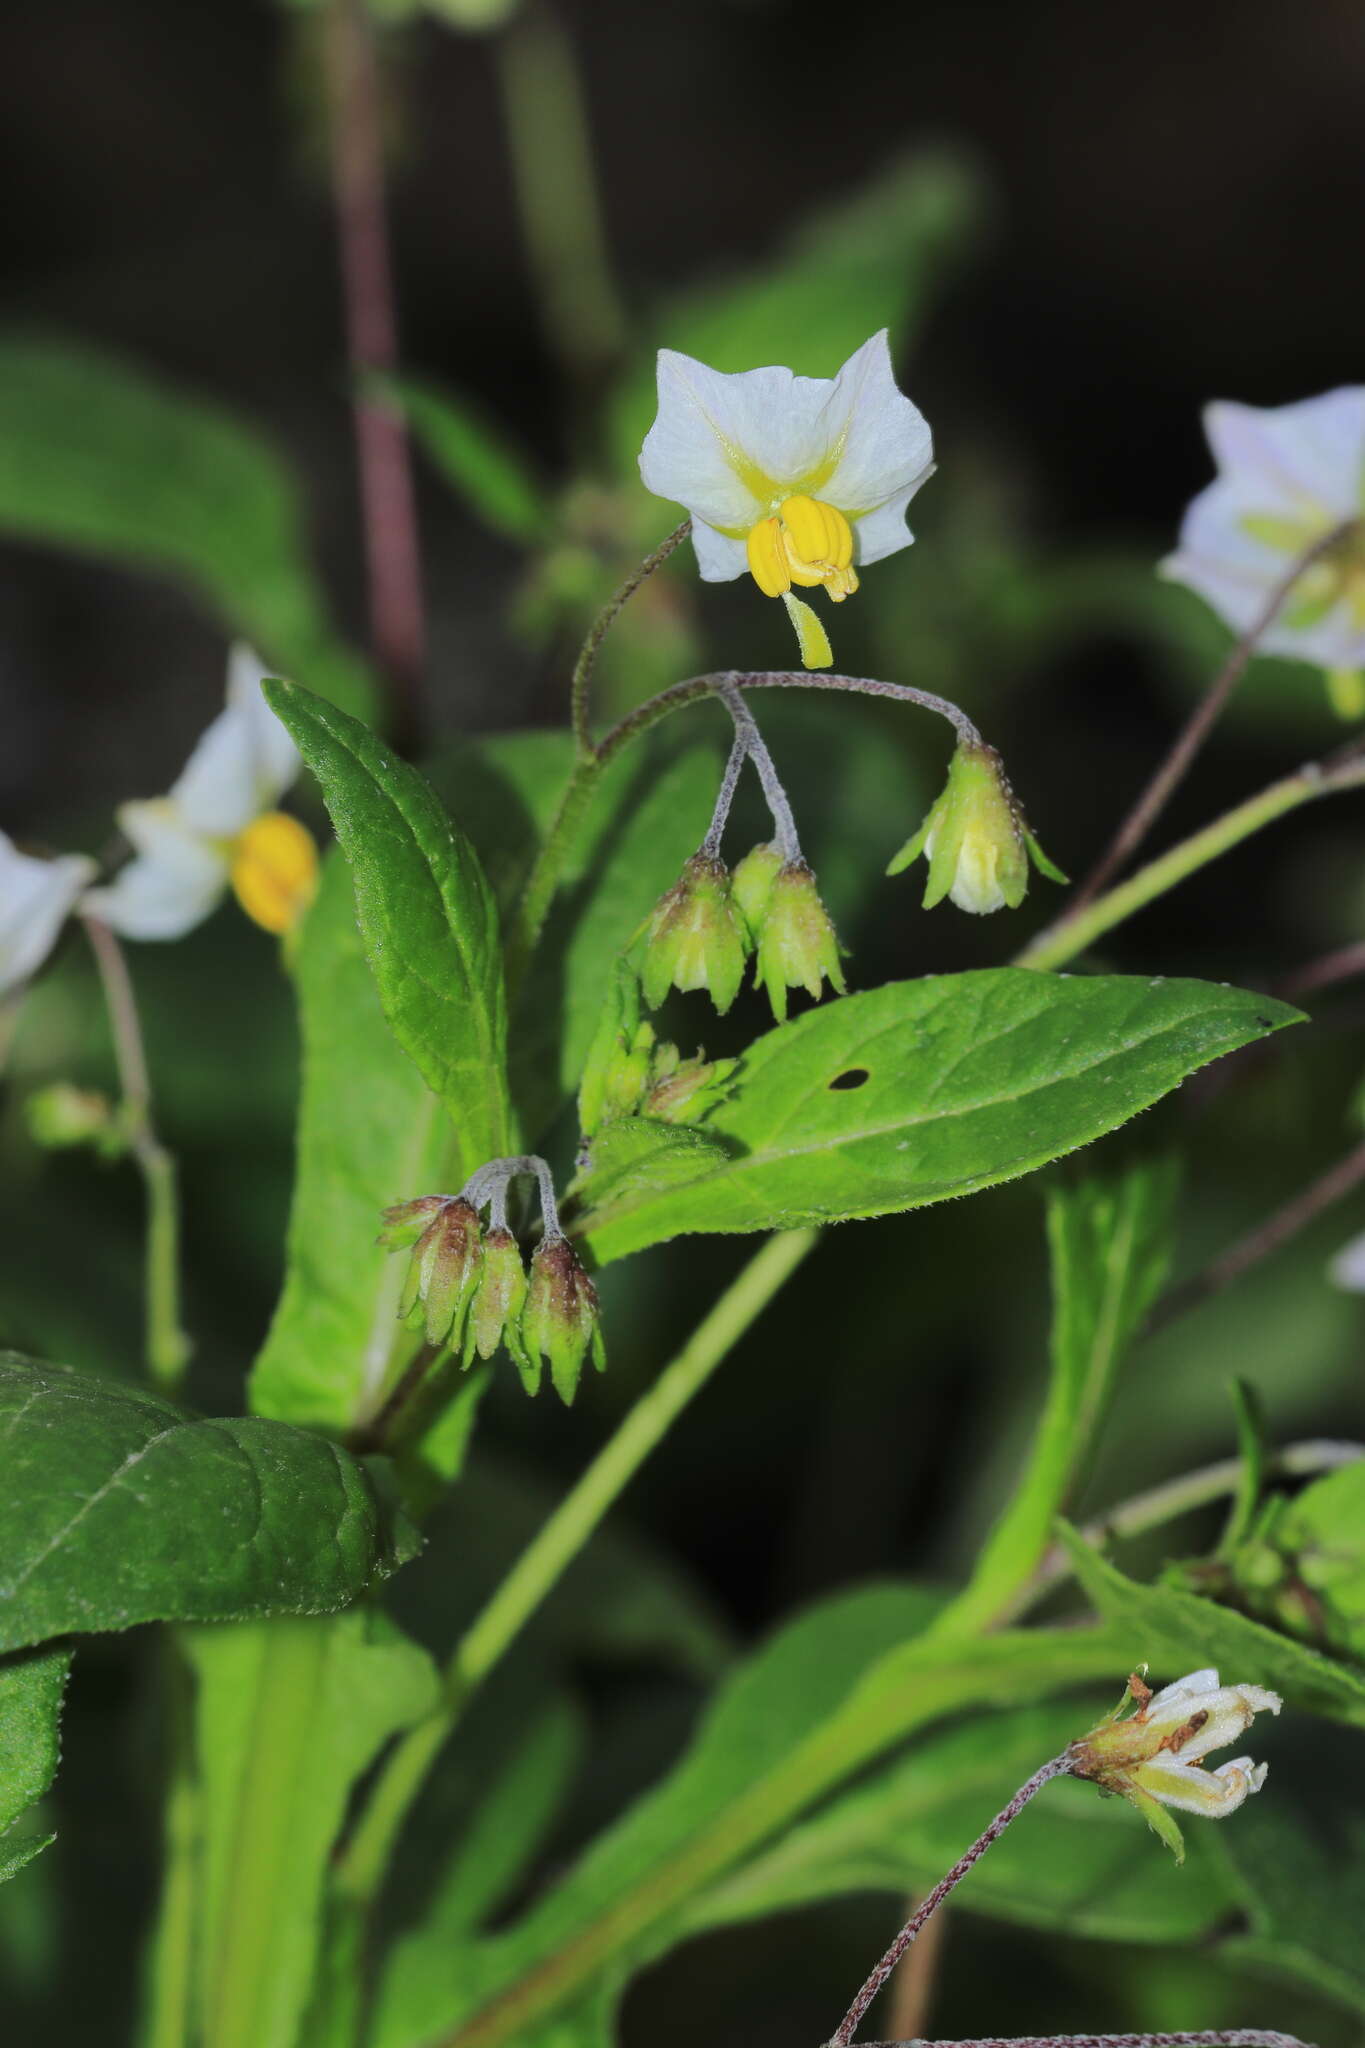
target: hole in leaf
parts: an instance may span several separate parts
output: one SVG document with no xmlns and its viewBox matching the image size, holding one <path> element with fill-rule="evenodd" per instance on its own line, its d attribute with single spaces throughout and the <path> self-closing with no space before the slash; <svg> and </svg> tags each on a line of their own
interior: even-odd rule
<svg viewBox="0 0 1365 2048">
<path fill-rule="evenodd" d="M 849 1069 L 833 1078 L 829 1084 L 830 1090 L 848 1091 L 860 1088 L 870 1079 L 869 1070 L 864 1067 L 856 1067 Z"/>
</svg>

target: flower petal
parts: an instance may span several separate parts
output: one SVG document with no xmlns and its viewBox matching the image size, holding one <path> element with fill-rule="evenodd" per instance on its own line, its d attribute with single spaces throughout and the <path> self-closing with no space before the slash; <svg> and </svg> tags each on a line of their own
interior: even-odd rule
<svg viewBox="0 0 1365 2048">
<path fill-rule="evenodd" d="M 1265 1781 L 1267 1765 L 1253 1765 L 1249 1757 L 1231 1760 L 1210 1773 L 1196 1766 L 1161 1757 L 1141 1766 L 1134 1774 L 1140 1788 L 1169 1807 L 1211 1818 L 1223 1818 L 1238 1808 L 1252 1792 L 1259 1790 Z"/>
<path fill-rule="evenodd" d="M 182 936 L 209 915 L 227 886 L 228 871 L 227 855 L 188 827 L 177 805 L 170 799 L 125 803 L 118 811 L 119 824 L 137 851 L 107 887 L 87 892 L 83 905 L 127 938 L 164 941 Z"/>
<path fill-rule="evenodd" d="M 730 580 L 746 572 L 748 565 L 745 541 L 721 533 L 694 515 L 692 531 L 692 540 L 702 580 L 719 582 Z"/>
<path fill-rule="evenodd" d="M 1220 471 L 1240 476 L 1247 487 L 1257 486 L 1269 512 L 1280 502 L 1286 511 L 1314 509 L 1323 513 L 1330 524 L 1361 513 L 1365 454 L 1365 386 L 1341 388 L 1277 408 L 1256 408 L 1228 401 L 1217 401 L 1205 408 L 1205 428 Z"/>
<path fill-rule="evenodd" d="M 1187 1699 L 1194 1695 L 1216 1692 L 1219 1688 L 1219 1674 L 1215 1667 L 1207 1667 L 1187 1675 L 1156 1692 L 1148 1704 L 1145 1714 L 1150 1718 L 1158 1714 L 1168 1702 Z"/>
<path fill-rule="evenodd" d="M 31 857 L 20 852 L 9 837 L 0 831 L 0 995 L 14 988 L 33 974 L 47 956 L 81 892 L 97 872 L 97 863 L 84 856 L 65 856 L 51 860 Z"/>
<path fill-rule="evenodd" d="M 914 538 L 905 522 L 905 511 L 918 486 L 917 482 L 871 512 L 855 520 L 853 527 L 855 563 L 861 568 L 880 560 L 911 544 Z M 924 477 L 933 472 L 931 464 Z"/>
<path fill-rule="evenodd" d="M 1347 1242 L 1333 1257 L 1328 1268 L 1329 1277 L 1334 1285 L 1347 1291 L 1365 1293 L 1365 1233 Z"/>
<path fill-rule="evenodd" d="M 871 337 L 840 369 L 823 411 L 826 445 L 839 453 L 827 480 L 815 493 L 852 517 L 865 515 L 899 497 L 901 513 L 912 494 L 932 471 L 932 434 L 921 412 L 896 386 L 886 329 Z M 859 560 L 876 560 L 878 555 L 862 552 Z M 892 551 L 883 545 L 881 555 Z"/>
<path fill-rule="evenodd" d="M 245 644 L 235 643 L 229 657 L 226 706 L 205 731 L 170 793 L 188 827 L 210 837 L 233 837 L 262 812 L 273 808 L 299 772 L 300 758 L 291 738 L 265 700 L 259 685 L 268 672 Z"/>
</svg>

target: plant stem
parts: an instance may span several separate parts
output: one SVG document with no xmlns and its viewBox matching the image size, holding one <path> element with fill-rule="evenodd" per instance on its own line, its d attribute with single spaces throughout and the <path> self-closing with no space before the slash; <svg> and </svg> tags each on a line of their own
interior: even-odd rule
<svg viewBox="0 0 1365 2048">
<path fill-rule="evenodd" d="M 943 1945 L 951 1915 L 941 1908 L 927 1923 L 895 1972 L 892 1984 L 890 2022 L 893 2032 L 908 2039 L 921 2037 L 932 2006 Z M 918 1910 L 918 1902 L 913 1899 L 908 1902 L 912 1911 Z"/>
<path fill-rule="evenodd" d="M 398 352 L 393 275 L 385 210 L 381 97 L 372 30 L 364 0 L 332 0 L 326 31 L 326 64 L 330 104 L 332 183 L 339 241 L 373 647 L 376 660 L 390 688 L 401 741 L 409 742 L 415 733 L 425 637 L 419 536 L 408 437 L 403 414 L 372 380 L 397 367 Z"/>
<path fill-rule="evenodd" d="M 1281 999 L 1292 1002 L 1365 973 L 1365 941 L 1359 941 L 1331 951 L 1307 962 L 1272 985 L 1270 992 Z"/>
<path fill-rule="evenodd" d="M 1114 837 L 1112 843 L 1070 902 L 1062 921 L 1079 914 L 1135 852 L 1180 784 L 1243 676 L 1261 638 L 1273 622 L 1303 574 L 1352 530 L 1355 520 L 1336 525 L 1303 552 L 1272 591 L 1253 622 L 1235 644 L 1217 676 Z"/>
<path fill-rule="evenodd" d="M 136 999 L 123 951 L 111 928 L 88 914 L 82 919 L 98 968 L 106 1004 L 121 1095 L 120 1123 L 144 1182 L 147 1222 L 144 1264 L 145 1358 L 150 1378 L 164 1391 L 175 1392 L 191 1355 L 191 1343 L 181 1324 L 179 1277 L 179 1210 L 175 1160 L 158 1139 L 152 1120 L 150 1081 Z"/>
<path fill-rule="evenodd" d="M 565 367 L 581 385 L 597 384 L 620 356 L 626 342 L 626 322 L 611 274 L 592 152 L 591 133 L 573 44 L 552 7 L 541 0 L 521 6 L 494 46 L 516 197 L 527 251 L 548 336 Z"/>
<path fill-rule="evenodd" d="M 1068 1772 L 1071 1767 L 1065 1754 L 1052 1759 L 1035 1772 L 924 1899 L 863 1984 L 826 2048 L 848 2048 L 866 2011 L 930 1917 L 975 1864 L 1045 1785 Z"/>
<path fill-rule="evenodd" d="M 164 1634 L 160 1645 L 168 1761 L 162 1827 L 163 1866 L 161 1893 L 148 1973 L 148 2013 L 139 2048 L 184 2048 L 192 2036 L 192 2012 L 201 1819 L 192 1734 L 192 1680 L 175 1637 Z"/>
<path fill-rule="evenodd" d="M 1092 1548 L 1139 1535 L 1236 1492 L 1244 1468 L 1241 1458 L 1220 1460 L 1147 1489 L 1082 1526 L 1079 1533 Z M 1299 1478 L 1330 1472 L 1365 1459 L 1365 1445 L 1346 1440 L 1308 1439 L 1267 1454 L 1266 1477 Z M 1069 1554 L 1056 1544 L 1045 1555 L 1032 1578 L 994 1619 L 995 1627 L 1015 1621 L 1073 1573 Z"/>
<path fill-rule="evenodd" d="M 1361 1143 L 1206 1267 L 1170 1291 L 1153 1309 L 1145 1334 L 1152 1334 L 1180 1315 L 1229 1287 L 1253 1266 L 1288 1243 L 1321 1214 L 1365 1181 L 1365 1142 Z"/>
<path fill-rule="evenodd" d="M 1044 971 L 1066 964 L 1087 949 L 1093 941 L 1279 817 L 1318 798 L 1365 783 L 1365 763 L 1356 757 L 1332 768 L 1313 763 L 1278 781 L 1163 854 L 1078 914 L 1062 919 L 1037 936 L 1017 957 L 1015 965 Z"/>
<path fill-rule="evenodd" d="M 689 516 L 681 522 L 629 575 L 599 612 L 582 645 L 574 667 L 571 690 L 571 723 L 581 756 L 593 756 L 596 751 L 591 735 L 589 696 L 591 677 L 601 645 L 622 610 L 639 587 L 668 559 L 691 532 L 691 520 Z"/>
<path fill-rule="evenodd" d="M 336 1872 L 340 1892 L 360 1901 L 372 1897 L 381 1881 L 400 1825 L 468 1701 L 563 1574 L 676 1419 L 818 1241 L 816 1230 L 803 1229 L 774 1235 L 752 1257 L 648 1392 L 640 1399 L 539 1532 L 456 1647 L 444 1673 L 445 1700 L 441 1710 L 406 1734 L 385 1765 Z"/>
<path fill-rule="evenodd" d="M 1273 2030 L 1237 2029 L 1221 2031 L 1131 2034 L 1080 2034 L 1016 2037 L 982 2037 L 953 2041 L 917 2040 L 891 2041 L 863 2044 L 863 2048 L 1312 2048 L 1296 2037 Z"/>
<path fill-rule="evenodd" d="M 802 855 L 796 824 L 789 800 L 756 722 L 745 704 L 742 693 L 737 686 L 719 686 L 715 693 L 725 705 L 734 723 L 738 742 L 742 742 L 757 771 L 772 820 L 777 845 L 785 863 L 801 863 Z"/>
</svg>

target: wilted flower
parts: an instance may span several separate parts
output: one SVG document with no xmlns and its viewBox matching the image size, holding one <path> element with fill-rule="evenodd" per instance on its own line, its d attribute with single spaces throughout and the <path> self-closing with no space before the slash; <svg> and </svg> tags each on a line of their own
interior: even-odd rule
<svg viewBox="0 0 1365 2048">
<path fill-rule="evenodd" d="M 206 918 L 230 886 L 253 921 L 274 933 L 287 933 L 307 908 L 317 888 L 317 851 L 311 836 L 299 821 L 273 808 L 299 772 L 300 758 L 291 738 L 266 703 L 260 687 L 263 669 L 251 652 L 238 644 L 229 659 L 226 707 L 206 730 L 167 797 L 123 803 L 118 812 L 119 824 L 136 851 L 109 885 L 90 891 L 84 901 L 93 913 L 126 937 L 145 940 L 179 938 Z"/>
<path fill-rule="evenodd" d="M 656 1009 L 673 986 L 684 992 L 707 988 L 718 1012 L 725 1013 L 733 1002 L 743 976 L 746 948 L 745 932 L 731 898 L 730 876 L 722 860 L 701 852 L 687 861 L 679 880 L 659 901 L 650 917 L 641 976 L 645 1000 Z"/>
<path fill-rule="evenodd" d="M 7 835 L 0 831 L 0 997 L 26 980 L 37 970 L 52 949 L 64 923 L 98 869 L 95 862 L 83 856 L 64 856 L 53 859 L 34 858 L 21 852 Z"/>
<path fill-rule="evenodd" d="M 726 375 L 675 351 L 660 350 L 658 360 L 658 413 L 641 450 L 640 473 L 647 489 L 688 509 L 700 573 L 708 581 L 732 580 L 748 569 L 765 595 L 785 597 L 802 637 L 808 667 L 829 665 L 827 642 L 822 656 L 812 647 L 791 587 L 823 587 L 836 603 L 858 589 L 858 570 L 910 544 L 905 507 L 932 470 L 932 437 L 922 414 L 896 387 L 885 329 L 852 355 L 833 379 L 802 377 L 779 365 Z"/>
<path fill-rule="evenodd" d="M 962 741 L 953 755 L 946 786 L 913 836 L 888 865 L 887 874 L 898 874 L 923 852 L 929 868 L 923 906 L 932 908 L 947 895 L 962 909 L 979 915 L 1019 905 L 1026 894 L 1030 860 L 1046 877 L 1059 882 L 1066 880 L 1033 840 L 996 751 L 983 743 Z"/>
<path fill-rule="evenodd" d="M 1240 1756 L 1209 1771 L 1199 1767 L 1204 1756 L 1237 1740 L 1260 1710 L 1278 1715 L 1282 1702 L 1277 1694 L 1255 1685 L 1220 1686 L 1216 1669 L 1206 1667 L 1154 1693 L 1136 1673 L 1117 1709 L 1067 1751 L 1070 1771 L 1130 1800 L 1181 1861 L 1184 1848 L 1180 1828 L 1165 1809 L 1173 1808 L 1218 1819 L 1229 1815 L 1263 1785 L 1268 1767 Z M 1131 1700 L 1135 1711 L 1123 1713 Z"/>
<path fill-rule="evenodd" d="M 813 872 L 803 859 L 782 862 L 757 916 L 755 982 L 766 988 L 777 1022 L 786 1021 L 789 987 L 802 987 L 817 1001 L 820 997 L 824 977 L 840 995 L 845 991 L 839 944 L 832 921 L 820 897 Z"/>
<path fill-rule="evenodd" d="M 1187 508 L 1177 551 L 1161 564 L 1162 574 L 1195 589 L 1239 634 L 1251 628 L 1297 561 L 1339 528 L 1346 527 L 1304 571 L 1257 642 L 1260 651 L 1307 661 L 1325 669 L 1340 709 L 1357 716 L 1365 706 L 1360 670 L 1365 666 L 1365 386 L 1347 387 L 1274 409 L 1218 401 L 1205 409 L 1203 422 L 1220 474 Z"/>
<path fill-rule="evenodd" d="M 548 1359 L 554 1386 L 566 1404 L 573 1400 L 585 1357 L 590 1353 L 599 1370 L 606 1369 L 596 1289 L 566 1237 L 544 1237 L 532 1256 L 529 1285 L 521 1320 L 521 1338 L 537 1379 L 542 1357 Z"/>
</svg>

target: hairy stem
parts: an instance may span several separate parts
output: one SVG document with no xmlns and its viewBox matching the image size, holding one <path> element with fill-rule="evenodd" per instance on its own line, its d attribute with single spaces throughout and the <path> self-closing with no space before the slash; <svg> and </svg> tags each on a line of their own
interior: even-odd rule
<svg viewBox="0 0 1365 2048">
<path fill-rule="evenodd" d="M 374 385 L 374 375 L 394 370 L 398 356 L 393 276 L 385 211 L 381 95 L 371 26 L 364 0 L 332 0 L 326 38 L 333 196 L 340 250 L 347 346 L 353 387 L 353 407 L 372 640 L 377 663 L 391 691 L 401 739 L 410 739 L 417 723 L 417 693 L 423 663 L 425 634 L 418 527 L 408 437 L 401 410 Z"/>
<path fill-rule="evenodd" d="M 778 848 L 785 862 L 801 862 L 802 856 L 796 824 L 789 800 L 756 722 L 745 704 L 739 687 L 722 685 L 717 688 L 716 694 L 726 706 L 734 723 L 737 737 L 754 763 L 772 819 Z"/>
<path fill-rule="evenodd" d="M 814 1246 L 819 1233 L 806 1228 L 770 1237 L 706 1316 L 684 1348 L 637 1403 L 555 1511 L 458 1644 L 445 1670 L 443 1708 L 403 1737 L 386 1764 L 337 1869 L 336 1883 L 343 1893 L 361 1901 L 372 1897 L 383 1877 L 400 1826 L 472 1693 L 483 1682 L 680 1414 Z"/>
<path fill-rule="evenodd" d="M 1248 629 L 1235 644 L 1223 666 L 1115 836 L 1111 844 L 1069 904 L 1061 922 L 1080 914 L 1135 852 L 1185 776 L 1243 676 L 1261 638 L 1274 621 L 1303 574 L 1353 529 L 1355 521 L 1347 521 L 1330 530 L 1301 554 L 1275 588 Z"/>
<path fill-rule="evenodd" d="M 150 1378 L 162 1389 L 172 1393 L 179 1385 L 193 1349 L 181 1321 L 179 1266 L 180 1228 L 176 1164 L 154 1131 L 149 1074 L 136 999 L 123 951 L 111 928 L 88 914 L 82 919 L 98 968 L 106 1004 L 121 1095 L 120 1123 L 143 1179 L 147 1216 L 144 1268 L 145 1358 Z"/>
<path fill-rule="evenodd" d="M 583 642 L 573 672 L 571 691 L 571 723 L 581 756 L 591 757 L 596 751 L 591 735 L 589 694 L 592 674 L 601 645 L 620 613 L 638 588 L 669 558 L 690 533 L 692 523 L 689 516 L 681 522 L 630 574 L 601 609 Z"/>
<path fill-rule="evenodd" d="M 848 2048 L 866 2011 L 926 1923 L 976 1863 L 1046 1784 L 1070 1771 L 1068 1757 L 1061 1754 L 1043 1765 L 1033 1774 L 924 1899 L 862 1985 L 835 2033 L 831 2036 L 826 2048 Z"/>
<path fill-rule="evenodd" d="M 1239 2029 L 1219 2031 L 1131 2034 L 1079 2034 L 1015 2037 L 982 2037 L 955 2041 L 909 2040 L 866 2043 L 863 2048 L 1312 2048 L 1295 2037 L 1275 2030 Z"/>
<path fill-rule="evenodd" d="M 1077 915 L 1062 920 L 1038 935 L 1017 957 L 1015 965 L 1044 971 L 1068 964 L 1104 934 L 1276 819 L 1324 796 L 1365 783 L 1365 764 L 1357 756 L 1332 767 L 1312 764 L 1268 787 L 1140 869 L 1133 877 L 1103 895 Z"/>
</svg>

